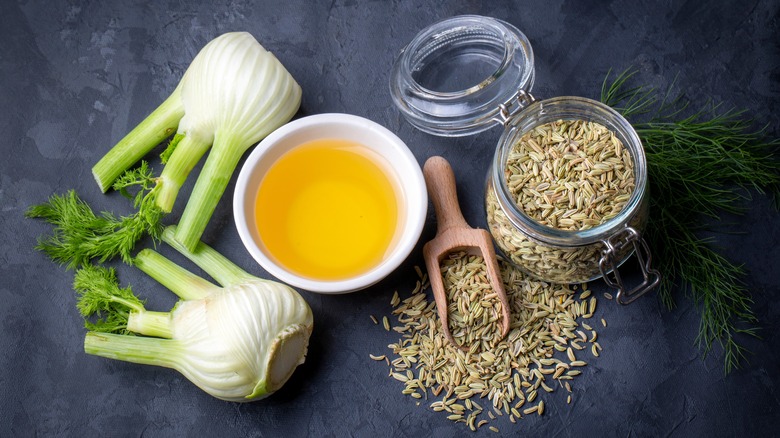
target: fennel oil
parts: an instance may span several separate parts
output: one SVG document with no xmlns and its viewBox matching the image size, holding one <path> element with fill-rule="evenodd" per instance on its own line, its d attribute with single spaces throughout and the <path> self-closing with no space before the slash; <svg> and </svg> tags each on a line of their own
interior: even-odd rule
<svg viewBox="0 0 780 438">
<path fill-rule="evenodd" d="M 338 139 L 325 139 L 302 144 L 281 156 L 271 167 L 260 183 L 255 206 L 256 223 L 261 242 L 268 254 L 289 271 L 301 276 L 319 280 L 340 280 L 350 278 L 368 271 L 381 263 L 397 238 L 401 208 L 399 184 L 384 157 L 363 145 Z"/>
</svg>

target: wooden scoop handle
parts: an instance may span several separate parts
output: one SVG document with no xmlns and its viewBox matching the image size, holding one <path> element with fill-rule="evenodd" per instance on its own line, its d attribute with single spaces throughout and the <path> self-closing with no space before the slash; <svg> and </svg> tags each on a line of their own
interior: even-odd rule
<svg viewBox="0 0 780 438">
<path fill-rule="evenodd" d="M 441 235 L 445 231 L 451 228 L 470 228 L 463 216 L 458 203 L 456 188 L 456 182 L 453 171 L 447 160 L 439 156 L 433 156 L 427 160 L 424 166 L 423 171 L 429 195 L 435 210 L 438 226 L 437 235 Z"/>
<path fill-rule="evenodd" d="M 423 170 L 429 194 L 435 209 L 438 225 L 437 237 L 426 244 L 423 249 L 426 264 L 432 289 L 444 335 L 453 345 L 457 345 L 449 329 L 448 322 L 448 299 L 440 272 L 440 260 L 448 251 L 458 248 L 470 248 L 477 251 L 484 258 L 490 282 L 502 305 L 501 336 L 506 336 L 509 330 L 511 318 L 507 297 L 490 235 L 486 230 L 471 228 L 465 220 L 460 209 L 457 197 L 455 177 L 452 168 L 444 158 L 435 155 L 426 161 Z M 463 345 L 460 349 L 467 350 L 471 347 Z"/>
</svg>

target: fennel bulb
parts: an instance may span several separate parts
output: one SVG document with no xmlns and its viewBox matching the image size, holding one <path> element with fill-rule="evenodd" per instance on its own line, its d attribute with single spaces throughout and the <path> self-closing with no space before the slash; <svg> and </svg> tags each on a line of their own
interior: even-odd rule
<svg viewBox="0 0 780 438">
<path fill-rule="evenodd" d="M 136 266 L 182 298 L 170 312 L 148 311 L 129 288 L 119 288 L 113 270 L 89 265 L 77 271 L 74 287 L 80 294 L 79 309 L 86 318 L 96 313 L 105 318 L 95 323 L 87 321 L 88 332 L 85 339 L 85 351 L 89 354 L 136 363 L 167 367 L 177 370 L 204 391 L 219 399 L 242 402 L 264 398 L 280 388 L 289 378 L 296 367 L 304 361 L 313 324 L 312 313 L 306 301 L 295 291 L 287 285 L 254 277 L 205 244 L 199 243 L 193 252 L 174 240 L 175 227 L 168 227 L 162 234 L 162 239 L 198 265 L 222 286 L 218 286 L 188 271 L 151 249 L 143 249 L 134 260 Z M 131 336 L 128 331 L 144 336 Z"/>
<path fill-rule="evenodd" d="M 150 194 L 154 198 L 156 207 L 167 213 L 171 211 L 179 191 L 191 171 L 206 152 L 211 149 L 179 222 L 175 238 L 192 251 L 197 245 L 240 159 L 248 149 L 294 116 L 300 105 L 302 91 L 299 85 L 273 54 L 265 50 L 252 35 L 246 32 L 230 32 L 213 39 L 194 58 L 177 87 L 163 103 L 104 156 L 91 170 L 102 191 L 107 191 L 118 177 L 176 129 L 176 134 L 166 155 L 165 166 Z"/>
</svg>

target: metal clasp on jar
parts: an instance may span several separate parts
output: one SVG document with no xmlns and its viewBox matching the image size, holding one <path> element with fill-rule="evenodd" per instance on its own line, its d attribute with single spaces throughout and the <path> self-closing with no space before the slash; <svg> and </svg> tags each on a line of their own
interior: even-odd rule
<svg viewBox="0 0 780 438">
<path fill-rule="evenodd" d="M 605 282 L 610 286 L 619 290 L 615 299 L 621 304 L 629 304 L 658 285 L 661 278 L 660 273 L 651 267 L 651 255 L 649 247 L 638 231 L 631 227 L 627 226 L 602 242 L 605 246 L 598 264 Z M 628 245 L 633 245 L 634 253 L 638 260 L 643 277 L 643 282 L 627 292 L 623 279 L 618 270 L 617 264 L 620 260 L 619 256 L 623 250 L 627 249 Z M 614 278 L 609 277 L 610 270 Z"/>
<path fill-rule="evenodd" d="M 522 89 L 520 89 L 506 102 L 499 105 L 499 111 L 494 118 L 494 120 L 502 125 L 506 126 L 509 121 L 518 113 L 536 101 L 533 95 Z"/>
</svg>

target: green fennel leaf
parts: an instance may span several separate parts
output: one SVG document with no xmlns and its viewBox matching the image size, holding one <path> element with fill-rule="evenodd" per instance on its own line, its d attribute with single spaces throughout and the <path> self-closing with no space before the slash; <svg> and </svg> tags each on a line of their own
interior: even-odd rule
<svg viewBox="0 0 780 438">
<path fill-rule="evenodd" d="M 141 161 L 140 167 L 126 171 L 113 185 L 113 189 L 119 191 L 125 196 L 133 200 L 133 204 L 137 211 L 135 214 L 140 217 L 141 221 L 146 224 L 146 232 L 151 235 L 154 239 L 159 240 L 161 234 L 163 229 L 162 219 L 166 214 L 156 204 L 156 196 L 159 189 L 157 181 L 148 165 L 146 161 Z M 128 189 L 134 187 L 138 190 L 134 196 Z"/>
<path fill-rule="evenodd" d="M 129 199 L 133 199 L 135 208 L 139 207 L 143 197 L 146 193 L 152 190 L 156 184 L 153 174 L 146 161 L 141 161 L 140 166 L 134 169 L 130 169 L 126 171 L 116 180 L 112 186 L 113 189 L 120 192 L 124 196 Z M 139 187 L 138 191 L 134 196 L 128 189 L 132 187 Z"/>
<path fill-rule="evenodd" d="M 78 296 L 77 307 L 85 322 L 85 326 L 88 330 L 108 333 L 133 334 L 127 330 L 128 317 L 131 311 L 144 312 L 144 302 L 134 295 L 130 287 L 120 288 L 114 269 L 88 264 L 77 270 L 74 279 L 73 287 Z"/>
<path fill-rule="evenodd" d="M 171 156 L 179 143 L 184 137 L 186 135 L 177 133 L 173 137 L 164 151 L 160 154 L 161 162 L 166 165 L 168 161 Z"/>
<path fill-rule="evenodd" d="M 727 374 L 744 360 L 746 351 L 737 338 L 739 334 L 757 336 L 757 320 L 752 310 L 752 301 L 744 281 L 745 271 L 713 249 L 711 239 L 699 237 L 700 232 L 721 218 L 723 212 L 742 213 L 741 201 L 750 199 L 750 189 L 760 193 L 768 192 L 780 200 L 780 162 L 775 154 L 780 141 L 766 139 L 765 129 L 751 130 L 751 121 L 743 118 L 744 111 L 721 111 L 718 105 L 710 104 L 686 117 L 681 116 L 688 108 L 682 98 L 669 99 L 670 91 L 663 95 L 653 88 L 642 86 L 629 87 L 627 83 L 637 71 L 626 70 L 611 81 L 609 72 L 602 86 L 601 101 L 619 111 L 631 122 L 643 143 L 647 157 L 651 206 L 646 236 L 663 277 L 659 292 L 662 301 L 670 308 L 675 305 L 674 286 L 681 286 L 692 298 L 701 311 L 699 331 L 696 341 L 705 357 L 717 342 L 724 351 L 724 369 Z"/>
<path fill-rule="evenodd" d="M 30 207 L 26 213 L 26 217 L 43 219 L 54 227 L 51 234 L 39 237 L 36 249 L 45 253 L 54 261 L 72 269 L 88 263 L 94 259 L 104 262 L 119 256 L 127 263 L 131 263 L 132 253 L 136 243 L 147 234 L 158 240 L 163 228 L 162 219 L 165 213 L 154 204 L 155 189 L 154 180 L 145 162 L 141 167 L 127 172 L 117 180 L 115 187 L 129 197 L 134 198 L 134 204 L 137 209 L 136 213 L 118 218 L 109 212 L 102 212 L 99 216 L 72 189 L 65 195 L 52 195 L 46 203 Z M 141 187 L 136 195 L 131 195 L 127 189 L 133 186 Z"/>
</svg>

